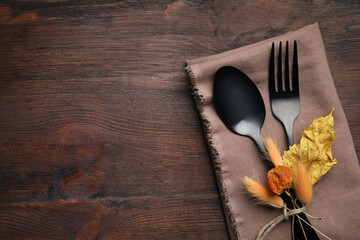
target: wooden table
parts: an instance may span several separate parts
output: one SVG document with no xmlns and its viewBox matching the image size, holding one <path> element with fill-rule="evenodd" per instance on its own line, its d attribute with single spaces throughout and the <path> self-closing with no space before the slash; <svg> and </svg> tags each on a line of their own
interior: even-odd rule
<svg viewBox="0 0 360 240">
<path fill-rule="evenodd" d="M 360 155 L 360 80 L 360 2 L 356 0 L 343 2 L 325 1 L 210 1 L 130 0 L 126 1 L 106 0 L 85 0 L 71 1 L 63 0 L 13 1 L 1 0 L 0 5 L 0 239 L 228 239 L 227 232 L 217 186 L 198 115 L 189 91 L 189 80 L 184 71 L 185 60 L 213 54 L 243 46 L 318 22 L 321 30 L 332 75 L 349 123 L 358 156 Z"/>
</svg>

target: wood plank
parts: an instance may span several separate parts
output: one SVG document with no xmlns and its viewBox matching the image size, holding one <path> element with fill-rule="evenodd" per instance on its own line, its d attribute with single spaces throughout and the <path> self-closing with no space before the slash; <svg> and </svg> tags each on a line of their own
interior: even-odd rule
<svg viewBox="0 0 360 240">
<path fill-rule="evenodd" d="M 104 239 L 108 240 L 113 239 L 215 239 L 227 239 L 226 227 L 222 215 L 222 210 L 219 206 L 219 197 L 212 195 L 199 195 L 195 196 L 159 197 L 111 198 L 104 198 L 100 200 L 74 201 L 56 201 L 49 203 L 0 204 L 0 239 Z"/>
</svg>

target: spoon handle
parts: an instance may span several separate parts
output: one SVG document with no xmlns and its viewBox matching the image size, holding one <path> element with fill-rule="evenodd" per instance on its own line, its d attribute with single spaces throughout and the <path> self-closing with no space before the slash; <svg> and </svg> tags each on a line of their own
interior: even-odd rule
<svg viewBox="0 0 360 240">
<path fill-rule="evenodd" d="M 249 136 L 252 138 L 256 145 L 258 149 L 258 150 L 265 159 L 269 165 L 271 167 L 269 168 L 274 168 L 274 165 L 270 159 L 266 150 L 264 144 L 260 135 L 260 133 L 255 133 L 257 134 L 252 134 L 252 136 Z"/>
</svg>

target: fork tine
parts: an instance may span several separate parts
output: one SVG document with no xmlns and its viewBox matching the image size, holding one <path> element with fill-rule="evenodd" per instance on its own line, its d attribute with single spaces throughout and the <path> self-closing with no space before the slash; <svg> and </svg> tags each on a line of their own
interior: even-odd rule
<svg viewBox="0 0 360 240">
<path fill-rule="evenodd" d="M 293 91 L 299 92 L 299 87 L 298 70 L 298 64 L 297 47 L 297 43 L 295 39 L 294 44 L 293 62 L 293 63 L 292 80 L 293 78 L 292 87 Z"/>
<path fill-rule="evenodd" d="M 278 89 L 277 87 L 278 92 L 283 91 L 282 82 L 282 42 L 280 41 L 279 47 L 278 64 L 278 83 L 277 81 Z"/>
<path fill-rule="evenodd" d="M 290 89 L 290 84 L 289 63 L 289 50 L 288 41 L 286 41 L 286 45 L 285 62 L 285 91 L 289 91 Z"/>
<path fill-rule="evenodd" d="M 270 94 L 272 94 L 276 92 L 275 85 L 275 66 L 274 61 L 275 55 L 274 57 L 275 48 L 274 43 L 273 41 L 272 46 L 270 58 L 269 69 L 269 90 Z"/>
</svg>

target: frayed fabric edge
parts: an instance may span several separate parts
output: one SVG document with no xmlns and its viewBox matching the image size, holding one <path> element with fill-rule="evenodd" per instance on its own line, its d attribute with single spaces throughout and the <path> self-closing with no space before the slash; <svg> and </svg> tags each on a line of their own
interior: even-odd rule
<svg viewBox="0 0 360 240">
<path fill-rule="evenodd" d="M 185 69 L 190 79 L 190 85 L 192 96 L 195 102 L 196 108 L 200 116 L 204 133 L 205 133 L 206 140 L 210 153 L 213 163 L 213 167 L 216 175 L 217 181 L 221 194 L 221 199 L 223 202 L 225 216 L 230 222 L 231 232 L 229 232 L 230 238 L 233 239 L 235 234 L 237 239 L 240 239 L 240 234 L 237 230 L 233 212 L 229 203 L 229 197 L 223 180 L 222 171 L 220 166 L 221 162 L 219 156 L 219 154 L 214 144 L 211 125 L 204 111 L 204 100 L 203 95 L 200 94 L 198 89 L 196 85 L 196 79 L 191 66 L 187 65 Z"/>
</svg>

